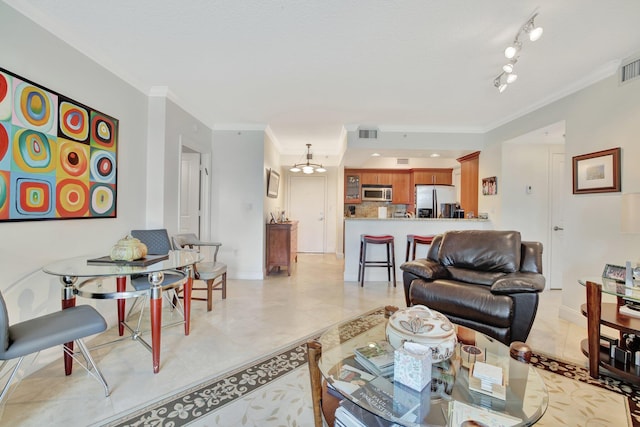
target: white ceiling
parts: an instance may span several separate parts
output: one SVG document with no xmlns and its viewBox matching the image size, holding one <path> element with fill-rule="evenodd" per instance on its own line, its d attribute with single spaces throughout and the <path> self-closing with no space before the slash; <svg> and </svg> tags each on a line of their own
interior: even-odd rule
<svg viewBox="0 0 640 427">
<path fill-rule="evenodd" d="M 306 0 L 187 0 L 179 1 L 157 0 L 4 0 L 5 2 L 147 94 L 164 86 L 182 107 L 213 128 L 260 128 L 267 125 L 283 155 L 304 154 L 306 142 L 313 144 L 314 159 L 340 155 L 340 132 L 362 125 L 413 131 L 457 132 L 484 132 L 617 71 L 620 60 L 640 53 L 640 0 L 440 0 Z M 525 39 L 516 69 L 519 79 L 500 95 L 492 83 L 506 61 L 502 53 L 534 11 L 539 13 L 535 23 L 544 27 L 543 37 L 535 43 Z"/>
</svg>

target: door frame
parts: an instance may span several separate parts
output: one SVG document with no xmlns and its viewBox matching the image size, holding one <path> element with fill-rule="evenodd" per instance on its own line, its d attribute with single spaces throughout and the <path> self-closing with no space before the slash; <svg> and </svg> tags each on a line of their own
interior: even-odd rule
<svg viewBox="0 0 640 427">
<path fill-rule="evenodd" d="M 327 249 L 327 223 L 328 191 L 327 187 L 328 185 L 328 180 L 326 175 L 315 175 L 311 177 L 304 177 L 304 176 L 288 174 L 287 181 L 287 211 L 291 213 L 291 198 L 292 178 L 298 178 L 302 179 L 313 178 L 321 178 L 323 181 L 323 206 L 324 218 L 322 222 L 323 227 L 322 234 L 322 253 L 326 253 Z"/>
<path fill-rule="evenodd" d="M 566 188 L 566 160 L 564 152 L 555 152 L 553 151 L 549 153 L 549 213 L 548 228 L 549 232 L 548 239 L 549 244 L 548 257 L 548 274 L 549 282 L 546 287 L 547 290 L 563 290 L 563 284 L 562 280 L 563 276 L 564 265 L 562 257 L 563 252 L 563 248 L 558 246 L 562 242 L 555 242 L 553 237 L 559 233 L 564 234 L 564 202 L 563 195 Z M 563 160 L 563 167 L 559 169 L 562 173 L 562 183 L 556 183 L 554 171 L 556 167 L 553 160 L 558 158 Z M 554 213 L 559 207 L 561 210 L 561 224 L 557 223 Z M 561 191 L 557 198 L 553 198 L 554 191 Z M 553 231 L 555 226 L 563 227 L 563 230 Z M 560 278 L 560 283 L 553 283 L 553 278 Z M 557 206 L 558 202 L 561 206 Z"/>
<path fill-rule="evenodd" d="M 200 154 L 200 205 L 199 238 L 205 240 L 210 239 L 211 225 L 211 153 L 206 153 L 198 148 L 198 144 L 181 134 L 179 135 L 178 152 L 178 162 L 180 169 L 177 179 L 182 180 L 182 153 L 186 151 L 196 152 Z M 181 200 L 181 183 L 178 181 L 178 200 Z"/>
</svg>

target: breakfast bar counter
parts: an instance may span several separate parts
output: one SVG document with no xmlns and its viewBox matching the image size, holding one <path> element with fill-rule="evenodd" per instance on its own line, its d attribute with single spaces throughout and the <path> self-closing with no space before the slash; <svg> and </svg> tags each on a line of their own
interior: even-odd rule
<svg viewBox="0 0 640 427">
<path fill-rule="evenodd" d="M 435 235 L 451 230 L 485 230 L 493 228 L 491 221 L 486 219 L 420 218 L 358 218 L 350 217 L 344 219 L 344 281 L 358 281 L 358 265 L 360 246 L 360 234 L 385 235 L 394 235 L 394 243 L 397 281 L 402 282 L 402 272 L 399 268 L 405 259 L 407 235 L 411 234 L 422 235 Z M 365 281 L 387 281 L 386 268 L 367 268 L 365 272 Z M 367 259 L 378 260 L 386 258 L 384 245 L 373 245 L 367 252 Z M 427 246 L 419 246 L 416 252 L 416 258 L 425 258 Z"/>
</svg>

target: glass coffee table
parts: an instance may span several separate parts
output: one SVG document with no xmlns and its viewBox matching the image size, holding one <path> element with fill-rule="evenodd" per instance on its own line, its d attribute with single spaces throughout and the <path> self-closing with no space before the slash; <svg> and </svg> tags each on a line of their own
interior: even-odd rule
<svg viewBox="0 0 640 427">
<path fill-rule="evenodd" d="M 326 382 L 325 396 L 329 394 L 342 401 L 342 405 L 366 425 L 385 425 L 380 419 L 403 426 L 518 425 L 532 425 L 542 417 L 548 407 L 548 393 L 542 378 L 533 367 L 510 357 L 510 348 L 498 341 L 465 327 L 454 325 L 458 338 L 455 354 L 450 359 L 432 365 L 432 380 L 421 393 L 393 381 L 393 376 L 375 376 L 360 365 L 354 358 L 354 349 L 386 338 L 387 318 L 384 307 L 358 317 L 331 327 L 315 341 L 309 343 L 309 358 L 314 404 L 321 402 L 321 383 Z M 503 367 L 506 389 L 505 400 L 472 390 L 469 386 L 469 371 L 468 354 L 460 351 L 461 346 L 472 345 L 484 351 L 485 363 Z M 313 407 L 317 425 L 321 425 L 321 412 L 324 408 Z M 485 424 L 464 424 L 465 420 Z"/>
</svg>

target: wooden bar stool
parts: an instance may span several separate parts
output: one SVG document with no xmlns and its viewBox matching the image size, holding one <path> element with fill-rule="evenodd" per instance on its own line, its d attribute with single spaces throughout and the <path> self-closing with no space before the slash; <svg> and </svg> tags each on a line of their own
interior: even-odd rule
<svg viewBox="0 0 640 427">
<path fill-rule="evenodd" d="M 395 255 L 394 244 L 394 237 L 391 235 L 370 235 L 362 234 L 360 241 L 360 250 L 359 265 L 358 280 L 362 288 L 364 284 L 365 267 L 383 267 L 387 268 L 388 278 L 389 282 L 391 279 L 391 272 L 393 272 L 393 286 L 396 287 Z M 385 260 L 381 260 L 377 261 L 367 260 L 366 255 L 367 244 L 385 244 L 387 256 Z"/>
<path fill-rule="evenodd" d="M 412 255 L 412 260 L 415 260 L 416 254 L 416 246 L 419 244 L 427 245 L 431 245 L 434 237 L 433 235 L 429 236 L 423 236 L 419 235 L 409 234 L 407 238 L 406 257 L 405 262 L 409 261 L 410 250 Z M 411 246 L 413 246 L 412 251 Z"/>
</svg>

